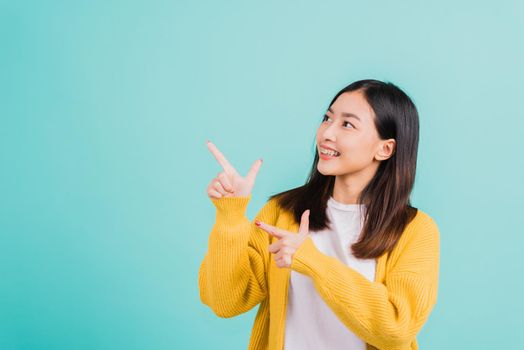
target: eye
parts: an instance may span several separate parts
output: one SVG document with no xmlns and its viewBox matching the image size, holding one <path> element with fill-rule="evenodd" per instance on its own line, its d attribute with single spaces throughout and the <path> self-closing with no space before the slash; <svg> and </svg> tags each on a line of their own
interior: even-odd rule
<svg viewBox="0 0 524 350">
<path fill-rule="evenodd" d="M 342 123 L 344 124 L 348 124 L 351 125 L 351 128 L 355 127 L 350 123 L 346 121 L 347 122 Z"/>
<path fill-rule="evenodd" d="M 327 115 L 324 115 L 322 120 L 323 122 L 327 120 L 327 118 L 331 118 Z M 343 125 L 347 124 L 351 125 L 351 128 L 355 128 L 354 127 L 350 122 L 345 121 L 343 124 Z"/>
</svg>

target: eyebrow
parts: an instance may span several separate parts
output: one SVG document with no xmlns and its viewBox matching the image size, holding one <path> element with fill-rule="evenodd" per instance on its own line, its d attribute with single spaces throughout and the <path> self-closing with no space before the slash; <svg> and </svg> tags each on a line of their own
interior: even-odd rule
<svg viewBox="0 0 524 350">
<path fill-rule="evenodd" d="M 355 118 L 361 122 L 361 118 L 356 115 L 352 113 L 344 112 L 342 112 L 342 117 L 351 118 Z M 331 111 L 329 112 L 334 113 L 334 111 L 329 106 L 328 111 Z"/>
</svg>

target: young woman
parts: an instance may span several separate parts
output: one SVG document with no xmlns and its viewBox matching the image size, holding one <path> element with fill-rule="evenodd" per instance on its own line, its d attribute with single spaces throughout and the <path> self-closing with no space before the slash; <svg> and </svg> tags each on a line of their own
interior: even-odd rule
<svg viewBox="0 0 524 350">
<path fill-rule="evenodd" d="M 271 196 L 252 221 L 244 215 L 262 160 L 256 160 L 246 177 L 241 177 L 214 144 L 208 142 L 207 146 L 224 170 L 208 185 L 207 193 L 216 208 L 216 221 L 211 231 L 207 251 L 199 270 L 200 300 L 221 317 L 232 317 L 245 312 L 260 304 L 254 323 L 248 349 L 274 349 L 297 350 L 418 349 L 416 336 L 427 320 L 437 300 L 440 241 L 438 227 L 431 216 L 410 204 L 410 196 L 415 180 L 419 127 L 418 113 L 411 99 L 396 85 L 375 80 L 362 80 L 353 83 L 343 89 L 333 98 L 318 128 L 314 162 L 306 184 Z"/>
</svg>

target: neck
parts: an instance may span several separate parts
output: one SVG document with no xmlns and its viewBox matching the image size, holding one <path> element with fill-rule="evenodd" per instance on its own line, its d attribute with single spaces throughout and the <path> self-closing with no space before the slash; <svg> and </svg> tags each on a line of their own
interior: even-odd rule
<svg viewBox="0 0 524 350">
<path fill-rule="evenodd" d="M 374 176 L 377 168 L 368 167 L 356 173 L 352 173 L 336 176 L 333 191 L 333 197 L 335 201 L 345 204 L 358 204 L 358 198 L 364 188 Z"/>
</svg>

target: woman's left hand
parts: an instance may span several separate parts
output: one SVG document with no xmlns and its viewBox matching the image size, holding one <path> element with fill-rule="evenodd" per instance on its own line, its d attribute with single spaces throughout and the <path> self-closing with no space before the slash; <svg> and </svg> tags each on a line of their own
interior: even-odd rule
<svg viewBox="0 0 524 350">
<path fill-rule="evenodd" d="M 309 216 L 310 210 L 308 209 L 302 214 L 298 234 L 283 230 L 279 228 L 257 220 L 255 224 L 259 227 L 273 236 L 279 239 L 276 243 L 270 244 L 268 250 L 275 255 L 274 256 L 277 266 L 281 268 L 291 266 L 293 255 L 295 252 L 302 244 L 309 235 Z"/>
</svg>

